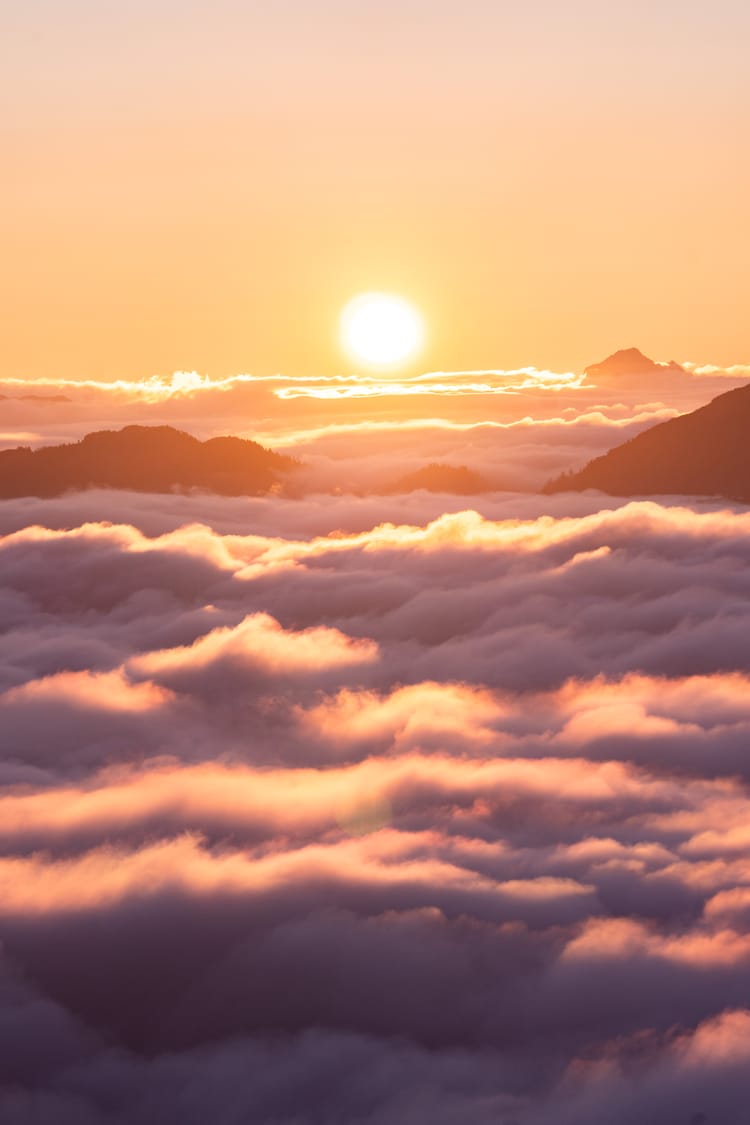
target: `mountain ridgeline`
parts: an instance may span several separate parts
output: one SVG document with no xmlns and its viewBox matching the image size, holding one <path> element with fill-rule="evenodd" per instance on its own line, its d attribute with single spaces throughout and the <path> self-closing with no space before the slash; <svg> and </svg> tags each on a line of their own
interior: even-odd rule
<svg viewBox="0 0 750 1125">
<path fill-rule="evenodd" d="M 79 442 L 35 449 L 21 447 L 0 451 L 0 498 L 28 496 L 50 497 L 88 488 L 111 488 L 147 492 L 162 492 L 197 489 L 229 496 L 260 495 L 282 488 L 288 474 L 298 467 L 298 461 L 269 450 L 255 442 L 231 436 L 213 438 L 203 442 L 188 434 L 169 426 L 146 426 L 130 425 L 119 431 L 100 431 L 88 434 Z"/>
<path fill-rule="evenodd" d="M 659 424 L 592 461 L 579 471 L 565 474 L 548 483 L 544 490 L 548 493 L 594 489 L 618 496 L 677 494 L 700 496 L 715 496 L 750 503 L 750 385 L 727 391 L 699 409 Z"/>
</svg>

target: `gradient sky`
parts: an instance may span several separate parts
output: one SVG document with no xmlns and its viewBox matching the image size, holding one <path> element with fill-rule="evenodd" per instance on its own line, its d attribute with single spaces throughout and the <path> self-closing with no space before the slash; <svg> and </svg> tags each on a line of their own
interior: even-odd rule
<svg viewBox="0 0 750 1125">
<path fill-rule="evenodd" d="M 316 373 L 350 370 L 335 340 L 338 310 L 353 293 L 374 287 L 402 292 L 422 307 L 431 340 L 419 367 L 449 369 L 535 364 L 560 370 L 575 369 L 632 343 L 658 358 L 729 364 L 747 360 L 749 150 L 748 146 L 750 6 L 738 0 L 607 3 L 600 0 L 243 0 L 5 1 L 2 12 L 0 87 L 4 172 L 0 186 L 0 297 L 5 315 L 0 376 L 138 378 L 182 368 L 211 373 Z"/>
</svg>

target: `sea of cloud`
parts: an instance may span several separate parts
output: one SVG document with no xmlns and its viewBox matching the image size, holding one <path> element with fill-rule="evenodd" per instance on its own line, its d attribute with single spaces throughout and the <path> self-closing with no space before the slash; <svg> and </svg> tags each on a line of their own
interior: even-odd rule
<svg viewBox="0 0 750 1125">
<path fill-rule="evenodd" d="M 744 1121 L 750 1046 L 750 514 L 740 507 L 492 493 L 476 504 L 439 496 L 242 499 L 94 492 L 51 500 L 0 503 L 0 1039 L 0 1120 L 9 1125 L 350 1125 L 602 1125 L 737 1125 Z"/>
</svg>

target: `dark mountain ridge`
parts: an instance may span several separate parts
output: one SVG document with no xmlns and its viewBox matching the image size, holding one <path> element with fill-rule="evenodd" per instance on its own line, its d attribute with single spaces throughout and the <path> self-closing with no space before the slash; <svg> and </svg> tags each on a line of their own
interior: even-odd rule
<svg viewBox="0 0 750 1125">
<path fill-rule="evenodd" d="M 118 431 L 99 431 L 88 434 L 79 442 L 35 449 L 21 447 L 0 451 L 0 497 L 7 498 L 33 495 L 43 497 L 56 496 L 68 491 L 98 487 L 150 492 L 164 492 L 179 489 L 201 489 L 224 495 L 262 495 L 283 482 L 284 476 L 298 467 L 300 462 L 269 450 L 253 441 L 231 436 L 214 438 L 203 441 L 170 426 L 146 426 L 132 425 Z"/>
<path fill-rule="evenodd" d="M 617 496 L 676 494 L 724 497 L 750 503 L 750 386 L 743 386 L 720 395 L 701 408 L 657 425 L 590 462 L 580 471 L 563 474 L 545 487 L 545 493 L 590 489 L 595 489 Z"/>
</svg>

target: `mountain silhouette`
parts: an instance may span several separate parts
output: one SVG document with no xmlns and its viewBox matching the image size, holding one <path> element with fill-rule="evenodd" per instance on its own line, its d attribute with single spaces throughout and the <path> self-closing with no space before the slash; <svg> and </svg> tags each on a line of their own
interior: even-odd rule
<svg viewBox="0 0 750 1125">
<path fill-rule="evenodd" d="M 425 490 L 431 492 L 461 495 L 469 495 L 491 490 L 492 487 L 487 480 L 478 473 L 465 466 L 453 466 L 441 463 L 431 463 L 403 476 L 382 488 L 382 494 L 389 495 L 405 493 L 417 490 Z"/>
<path fill-rule="evenodd" d="M 43 497 L 56 496 L 68 491 L 97 487 L 125 489 L 146 492 L 162 492 L 180 489 L 200 489 L 231 496 L 262 494 L 282 485 L 285 475 L 300 465 L 295 460 L 268 450 L 255 442 L 231 436 L 218 437 L 203 441 L 170 426 L 144 426 L 132 425 L 118 431 L 91 432 L 78 442 L 36 449 L 21 447 L 0 451 L 0 497 L 7 498 L 33 495 Z"/>
<path fill-rule="evenodd" d="M 632 347 L 616 351 L 602 362 L 585 367 L 584 373 L 589 381 L 601 386 L 614 385 L 632 381 L 640 382 L 677 375 L 686 375 L 685 369 L 673 361 L 666 364 L 654 362 L 636 348 Z"/>
<path fill-rule="evenodd" d="M 596 489 L 617 496 L 672 494 L 715 496 L 746 502 L 750 501 L 750 385 L 727 391 L 699 409 L 657 425 L 590 462 L 580 471 L 563 474 L 544 488 L 547 493 L 573 490 Z"/>
</svg>

